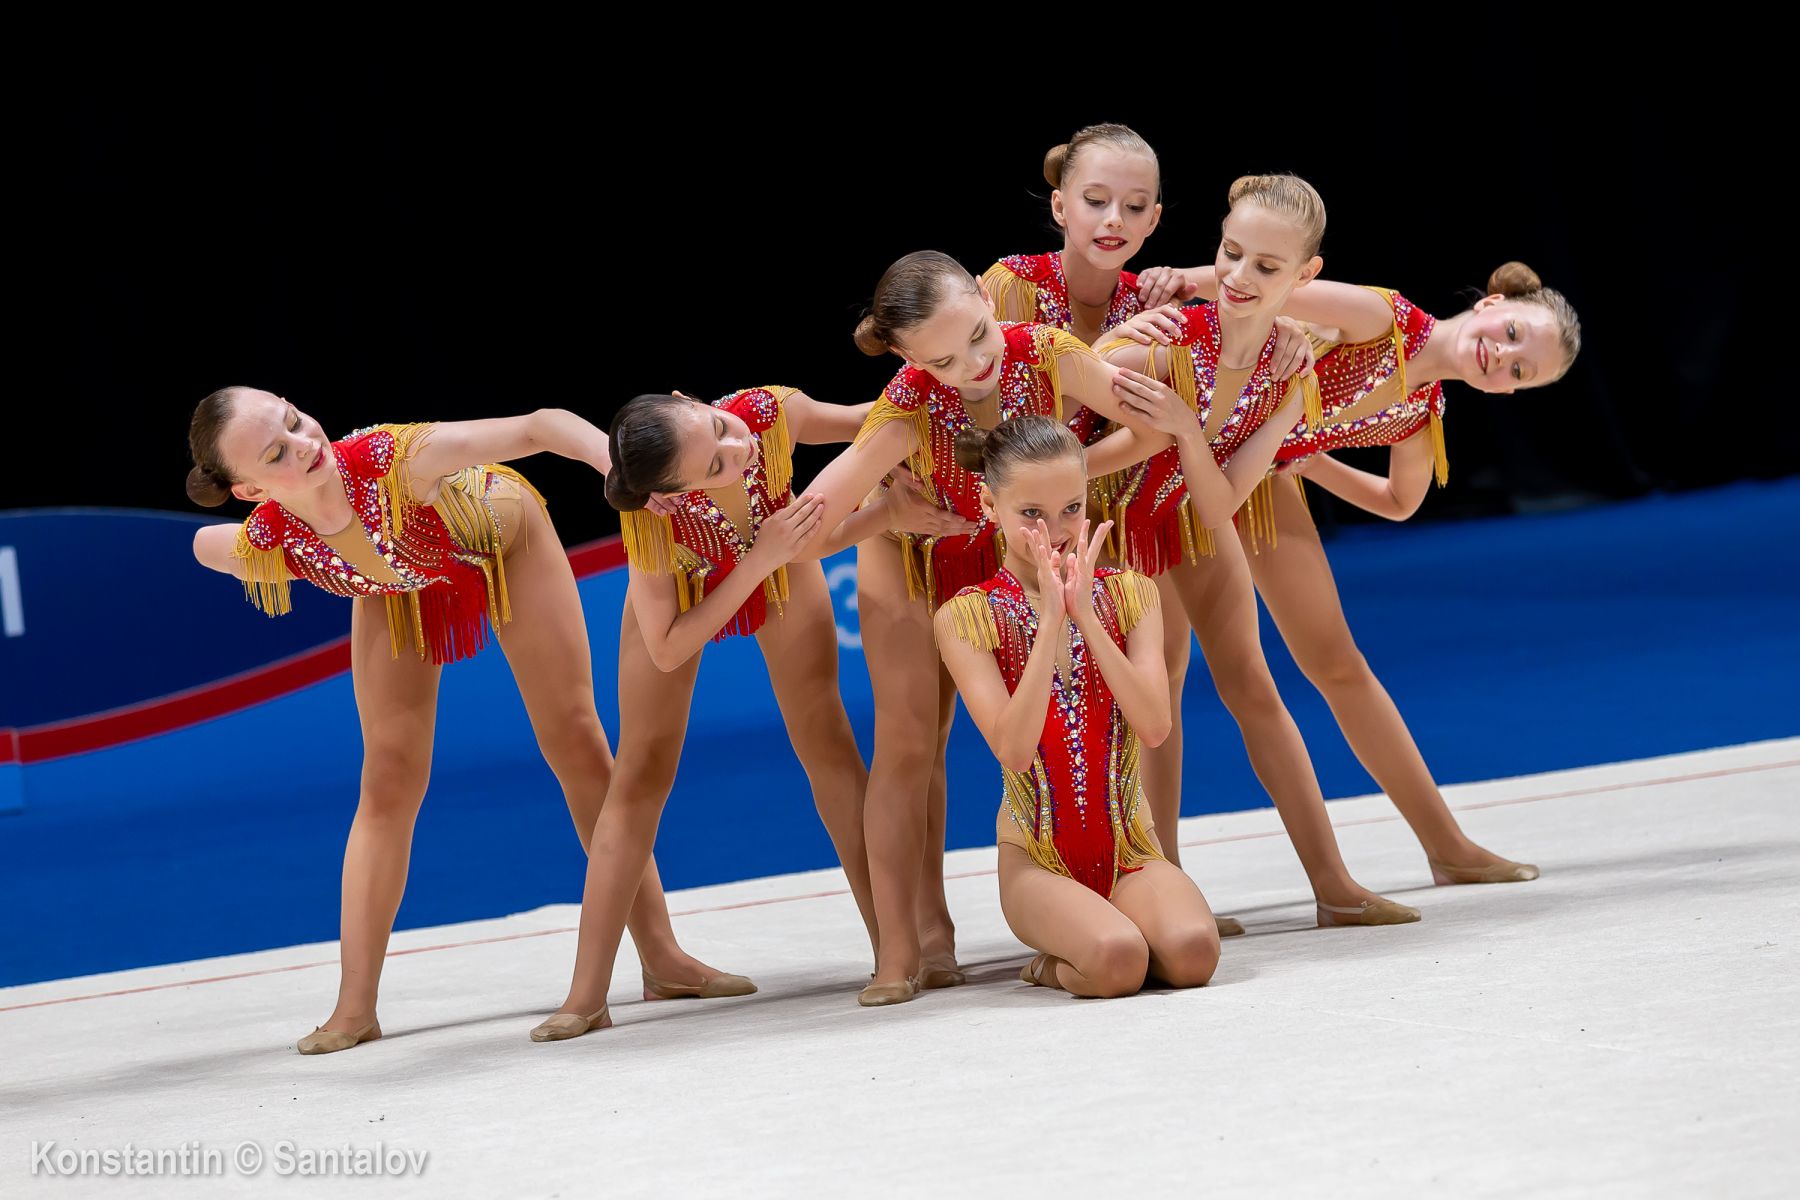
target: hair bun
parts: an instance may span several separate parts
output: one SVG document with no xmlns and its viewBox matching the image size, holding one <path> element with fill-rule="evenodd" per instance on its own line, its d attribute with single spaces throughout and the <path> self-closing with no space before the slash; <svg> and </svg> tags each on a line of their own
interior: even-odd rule
<svg viewBox="0 0 1800 1200">
<path fill-rule="evenodd" d="M 878 357 L 889 352 L 891 346 L 876 332 L 874 316 L 869 315 L 862 318 L 855 329 L 853 337 L 856 345 L 864 354 L 873 357 Z"/>
<path fill-rule="evenodd" d="M 615 461 L 612 471 L 605 477 L 604 496 L 609 505 L 621 513 L 641 510 L 647 505 L 648 493 L 634 491 L 625 484 L 623 473 Z"/>
<path fill-rule="evenodd" d="M 985 474 L 986 451 L 992 431 L 971 425 L 959 431 L 953 440 L 953 457 L 959 467 L 971 473 Z"/>
<path fill-rule="evenodd" d="M 1064 177 L 1066 165 L 1070 154 L 1070 144 L 1064 143 L 1053 148 L 1045 154 L 1043 167 L 1046 180 L 1052 187 L 1060 188 Z"/>
<path fill-rule="evenodd" d="M 1488 281 L 1488 294 L 1513 298 L 1525 296 L 1542 290 L 1543 284 L 1538 274 L 1523 262 L 1513 261 L 1505 264 L 1493 272 Z"/>
<path fill-rule="evenodd" d="M 219 507 L 232 495 L 229 486 L 203 467 L 194 466 L 188 474 L 186 481 L 186 492 L 189 498 L 196 503 L 206 507 Z"/>
</svg>

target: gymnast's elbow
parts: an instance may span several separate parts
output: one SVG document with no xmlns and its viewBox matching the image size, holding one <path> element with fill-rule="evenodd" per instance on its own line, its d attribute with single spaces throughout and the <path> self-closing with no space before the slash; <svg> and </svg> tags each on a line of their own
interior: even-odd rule
<svg viewBox="0 0 1800 1200">
<path fill-rule="evenodd" d="M 676 671 L 688 661 L 688 657 L 683 657 L 671 650 L 665 642 L 662 645 L 650 648 L 650 656 L 655 667 L 662 673 L 671 673 Z"/>
<path fill-rule="evenodd" d="M 1003 769 L 1016 774 L 1030 772 L 1037 755 L 1037 746 L 1034 744 L 1025 748 L 998 748 L 995 755 Z"/>
<path fill-rule="evenodd" d="M 211 570 L 225 574 L 235 574 L 233 553 L 236 543 L 237 525 L 206 525 L 196 531 L 192 541 L 192 553 L 199 564 Z"/>
<path fill-rule="evenodd" d="M 1165 712 L 1153 722 L 1135 726 L 1140 741 L 1146 748 L 1159 748 L 1168 738 L 1172 730 L 1172 718 Z"/>
</svg>

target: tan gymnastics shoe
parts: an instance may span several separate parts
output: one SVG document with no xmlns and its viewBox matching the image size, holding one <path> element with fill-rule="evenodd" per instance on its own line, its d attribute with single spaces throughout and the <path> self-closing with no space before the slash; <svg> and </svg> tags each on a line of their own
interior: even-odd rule
<svg viewBox="0 0 1800 1200">
<path fill-rule="evenodd" d="M 1317 924 L 1319 928 L 1339 926 L 1370 926 L 1393 925 L 1417 922 L 1422 918 L 1418 910 L 1383 897 L 1353 907 L 1317 904 Z"/>
<path fill-rule="evenodd" d="M 364 1042 L 375 1040 L 382 1036 L 378 1021 L 373 1021 L 366 1026 L 352 1033 L 325 1030 L 319 1026 L 311 1033 L 298 1040 L 295 1047 L 298 1053 L 304 1055 L 328 1054 L 346 1050 Z"/>
<path fill-rule="evenodd" d="M 929 961 L 922 964 L 917 980 L 921 990 L 933 990 L 959 986 L 968 983 L 968 976 L 953 959 Z"/>
<path fill-rule="evenodd" d="M 1453 866 L 1428 859 L 1434 883 L 1439 886 L 1463 884 L 1482 884 L 1520 882 L 1536 880 L 1539 876 L 1539 869 L 1534 865 L 1503 860 L 1498 863 L 1482 867 L 1465 867 Z"/>
<path fill-rule="evenodd" d="M 1244 935 L 1245 927 L 1236 918 L 1215 915 L 1215 923 L 1218 936 L 1222 938 Z"/>
<path fill-rule="evenodd" d="M 530 1039 L 535 1042 L 546 1042 L 572 1039 L 596 1029 L 611 1027 L 612 1023 L 607 1006 L 603 1005 L 596 1013 L 586 1017 L 570 1014 L 554 1014 L 530 1031 Z"/>
<path fill-rule="evenodd" d="M 1054 968 L 1060 960 L 1047 953 L 1039 953 L 1021 971 L 1019 977 L 1021 981 L 1031 985 L 1055 989 L 1059 988 L 1054 972 Z"/>
<path fill-rule="evenodd" d="M 892 983 L 871 983 L 861 990 L 858 997 L 858 1004 L 865 1007 L 887 1006 L 909 1002 L 915 998 L 921 990 L 915 977 Z"/>
<path fill-rule="evenodd" d="M 752 980 L 740 975 L 718 974 L 698 985 L 677 984 L 657 978 L 646 969 L 641 972 L 646 999 L 669 999 L 690 998 L 709 999 L 742 996 L 756 993 L 758 989 Z"/>
</svg>

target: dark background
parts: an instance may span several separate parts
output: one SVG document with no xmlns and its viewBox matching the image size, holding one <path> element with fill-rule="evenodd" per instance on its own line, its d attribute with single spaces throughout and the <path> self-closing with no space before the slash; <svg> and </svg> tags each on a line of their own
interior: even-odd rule
<svg viewBox="0 0 1800 1200">
<path fill-rule="evenodd" d="M 1424 506 L 1423 519 L 1538 509 L 1794 471 L 1798 461 L 1778 412 L 1760 418 L 1758 375 L 1780 355 L 1770 331 L 1751 324 L 1749 293 L 1776 209 L 1691 152 L 1679 101 L 1612 89 L 1578 100 L 1566 71 L 1550 86 L 1337 89 L 1325 96 L 1135 97 L 1131 85 L 1070 94 L 918 72 L 825 80 L 804 72 L 731 71 L 654 89 L 601 70 L 570 72 L 521 58 L 484 66 L 374 58 L 207 69 L 119 64 L 49 98 L 33 247 L 46 252 L 41 276 L 24 280 L 20 354 L 44 369 L 38 385 L 8 404 L 8 433 L 40 432 L 57 453 L 14 456 L 5 505 L 91 504 L 185 509 L 186 427 L 194 403 L 211 388 L 242 382 L 285 393 L 336 433 L 376 421 L 463 418 L 567 406 L 602 424 L 634 393 L 679 388 L 702 396 L 774 381 L 852 403 L 873 397 L 898 362 L 862 358 L 849 335 L 881 270 L 900 254 L 931 246 L 979 271 L 1002 254 L 1056 249 L 1040 157 L 1084 122 L 1129 122 L 1160 151 L 1165 194 L 1164 223 L 1132 266 L 1210 262 L 1228 183 L 1246 171 L 1296 170 L 1328 201 L 1327 275 L 1397 287 L 1440 316 L 1456 313 L 1498 263 L 1521 257 L 1570 297 L 1582 315 L 1586 347 L 1570 376 L 1545 391 L 1495 398 L 1450 385 L 1451 486 Z M 591 471 L 559 460 L 528 463 L 570 544 L 617 528 Z M 1015 92 L 1029 112 L 995 113 L 993 98 Z M 1334 503 L 1326 519 L 1368 519 Z"/>
</svg>

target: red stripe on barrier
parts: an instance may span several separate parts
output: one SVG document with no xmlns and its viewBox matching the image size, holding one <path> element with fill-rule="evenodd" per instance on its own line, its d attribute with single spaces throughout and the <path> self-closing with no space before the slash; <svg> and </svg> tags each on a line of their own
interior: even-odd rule
<svg viewBox="0 0 1800 1200">
<path fill-rule="evenodd" d="M 18 731 L 21 761 L 28 765 L 66 756 L 98 750 L 192 725 L 281 696 L 344 672 L 349 666 L 349 640 L 348 635 L 325 645 L 253 671 L 168 696 L 99 714 Z"/>
<path fill-rule="evenodd" d="M 575 547 L 567 552 L 576 578 L 583 578 L 619 568 L 626 563 L 626 552 L 621 538 L 617 535 Z"/>
<path fill-rule="evenodd" d="M 336 676 L 350 668 L 349 641 L 347 637 L 245 673 L 111 711 L 13 731 L 0 731 L 0 763 L 19 762 L 27 765 L 106 748 L 180 729 L 274 699 Z M 577 579 L 616 569 L 626 563 L 622 540 L 615 536 L 575 547 L 567 552 Z"/>
</svg>

